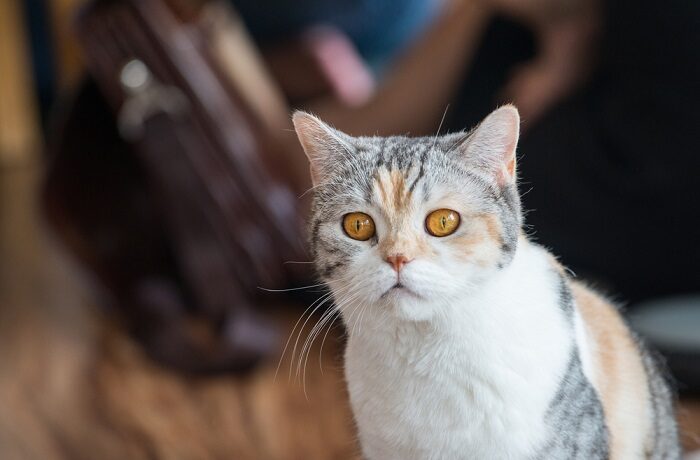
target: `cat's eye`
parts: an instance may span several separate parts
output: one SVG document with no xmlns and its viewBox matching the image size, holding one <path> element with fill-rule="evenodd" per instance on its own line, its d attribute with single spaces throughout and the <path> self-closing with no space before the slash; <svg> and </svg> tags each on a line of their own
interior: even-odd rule
<svg viewBox="0 0 700 460">
<path fill-rule="evenodd" d="M 457 212 L 449 209 L 440 209 L 430 213 L 426 218 L 425 224 L 427 232 L 432 235 L 438 237 L 442 237 L 447 236 L 455 232 L 459 226 L 460 222 L 460 217 Z"/>
<path fill-rule="evenodd" d="M 343 218 L 343 228 L 345 232 L 350 238 L 361 241 L 365 241 L 371 238 L 375 233 L 375 225 L 373 219 L 367 214 L 360 212 L 354 212 L 345 215 Z"/>
</svg>

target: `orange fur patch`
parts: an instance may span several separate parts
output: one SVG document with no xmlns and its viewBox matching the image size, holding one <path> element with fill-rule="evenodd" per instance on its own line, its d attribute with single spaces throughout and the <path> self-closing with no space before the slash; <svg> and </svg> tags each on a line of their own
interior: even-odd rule
<svg viewBox="0 0 700 460">
<path fill-rule="evenodd" d="M 396 215 L 401 214 L 406 211 L 411 199 L 411 192 L 407 189 L 404 174 L 398 170 L 391 170 L 383 169 L 379 171 L 375 177 L 375 181 L 379 197 L 382 203 L 384 209 Z"/>
<path fill-rule="evenodd" d="M 638 348 L 621 316 L 613 306 L 580 283 L 572 283 L 572 292 L 579 312 L 585 324 L 590 343 L 590 349 L 593 354 L 594 384 L 601 400 L 610 437 L 610 459 L 635 458 L 642 458 L 644 443 L 649 440 L 650 428 L 650 409 L 648 405 L 649 392 L 647 378 Z"/>
<path fill-rule="evenodd" d="M 379 249 L 383 257 L 399 254 L 403 254 L 409 259 L 427 257 L 435 254 L 423 235 L 417 235 L 406 225 L 411 203 L 412 194 L 406 185 L 405 175 L 399 170 L 380 169 L 375 177 L 376 188 L 381 207 L 392 228 L 392 232 L 381 239 Z"/>
<path fill-rule="evenodd" d="M 474 217 L 481 219 L 485 223 L 489 237 L 500 245 L 503 243 L 502 232 L 502 226 L 500 222 L 494 215 L 488 214 L 480 214 Z"/>
<path fill-rule="evenodd" d="M 449 240 L 448 244 L 454 247 L 456 257 L 464 261 L 472 261 L 482 266 L 487 266 L 494 258 L 494 252 L 502 245 L 501 224 L 495 215 L 487 214 L 474 214 L 476 215 L 463 216 L 463 221 L 462 225 L 469 225 L 470 229 L 467 233 Z"/>
</svg>

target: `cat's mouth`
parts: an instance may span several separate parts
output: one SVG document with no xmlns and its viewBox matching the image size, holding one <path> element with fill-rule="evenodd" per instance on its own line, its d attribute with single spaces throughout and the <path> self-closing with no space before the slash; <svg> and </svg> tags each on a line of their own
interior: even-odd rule
<svg viewBox="0 0 700 460">
<path fill-rule="evenodd" d="M 397 281 L 394 285 L 390 287 L 387 291 L 382 294 L 382 298 L 386 297 L 390 295 L 406 294 L 415 297 L 420 298 L 421 296 L 416 293 L 412 290 L 404 285 L 401 281 Z"/>
</svg>

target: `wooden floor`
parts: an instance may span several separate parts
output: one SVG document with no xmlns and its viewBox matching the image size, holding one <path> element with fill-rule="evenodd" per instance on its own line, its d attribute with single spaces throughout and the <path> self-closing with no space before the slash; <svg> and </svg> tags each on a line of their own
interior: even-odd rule
<svg viewBox="0 0 700 460">
<path fill-rule="evenodd" d="M 288 383 L 287 373 L 292 359 L 288 352 L 279 375 L 275 380 L 276 359 L 246 377 L 185 378 L 153 365 L 101 309 L 90 283 L 44 229 L 34 207 L 38 168 L 27 167 L 0 171 L 0 460 L 98 459 L 103 460 L 146 459 L 348 459 L 359 458 L 341 372 L 341 345 L 335 332 L 326 341 L 320 362 L 318 345 L 312 351 L 306 371 L 306 394 L 298 383 Z M 694 448 L 700 447 L 700 438 L 691 434 L 700 432 L 700 401 L 684 401 L 681 412 L 685 445 Z M 281 326 L 290 329 L 303 309 L 290 305 L 277 316 Z"/>
</svg>

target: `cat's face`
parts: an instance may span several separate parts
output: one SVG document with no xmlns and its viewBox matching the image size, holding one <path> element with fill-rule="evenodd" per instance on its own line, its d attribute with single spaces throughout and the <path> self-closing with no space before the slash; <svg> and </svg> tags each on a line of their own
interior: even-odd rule
<svg viewBox="0 0 700 460">
<path fill-rule="evenodd" d="M 310 115 L 298 113 L 293 118 L 302 143 L 310 159 L 315 192 L 311 223 L 311 247 L 320 276 L 332 288 L 337 305 L 348 322 L 363 309 L 415 321 L 431 319 L 457 298 L 466 295 L 491 274 L 509 263 L 514 251 L 520 226 L 519 201 L 514 179 L 514 152 L 517 141 L 519 120 L 515 108 L 505 107 L 493 113 L 471 134 L 460 133 L 436 138 L 354 138 L 332 129 Z"/>
</svg>

